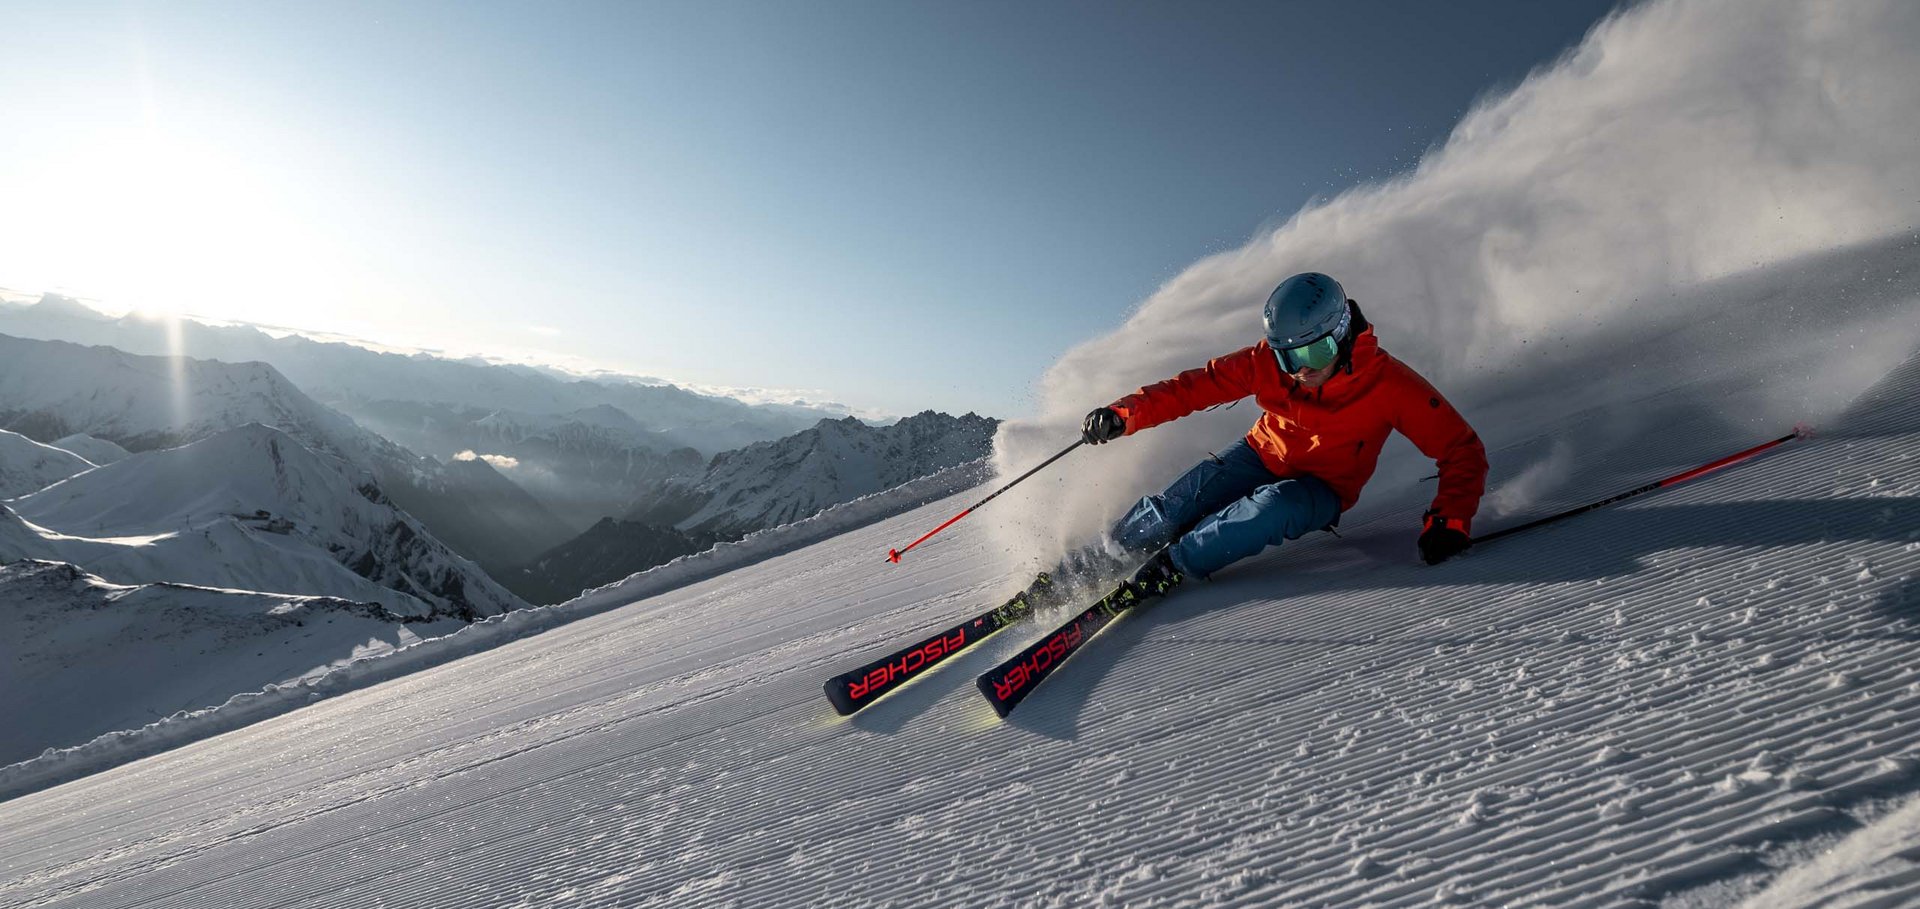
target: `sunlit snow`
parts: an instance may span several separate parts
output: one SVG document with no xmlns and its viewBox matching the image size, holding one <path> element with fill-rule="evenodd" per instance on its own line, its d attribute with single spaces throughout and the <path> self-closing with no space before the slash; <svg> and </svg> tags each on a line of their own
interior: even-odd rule
<svg viewBox="0 0 1920 909">
<path fill-rule="evenodd" d="M 33 906 L 1551 906 L 1796 907 L 1920 905 L 1912 842 L 1920 761 L 1920 239 L 1914 233 L 1920 21 L 1911 4 L 1696 1 L 1635 5 L 1567 58 L 1481 106 L 1407 179 L 1341 196 L 1172 280 L 1115 333 L 1072 350 L 1044 377 L 1040 418 L 1003 428 L 996 457 L 1007 476 L 1065 444 L 1086 408 L 1254 339 L 1258 298 L 1286 271 L 1320 267 L 1347 279 L 1390 349 L 1435 378 L 1478 427 L 1494 470 L 1479 533 L 1634 488 L 1813 422 L 1816 432 L 1746 464 L 1487 545 L 1435 568 L 1413 556 L 1431 465 L 1403 446 L 1339 527 L 1261 554 L 1114 623 L 1002 722 L 974 689 L 974 676 L 1035 638 L 1048 619 L 1004 632 L 849 719 L 832 714 L 821 680 L 1004 599 L 1040 562 L 1252 421 L 1248 407 L 1225 408 L 1066 460 L 900 562 L 883 557 L 975 500 L 963 492 L 873 524 L 827 515 L 633 577 L 558 608 L 527 610 L 0 772 L 0 903 Z"/>
</svg>

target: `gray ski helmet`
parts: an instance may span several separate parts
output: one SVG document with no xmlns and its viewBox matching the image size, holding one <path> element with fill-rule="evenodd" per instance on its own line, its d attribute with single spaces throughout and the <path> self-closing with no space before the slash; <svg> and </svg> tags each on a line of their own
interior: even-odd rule
<svg viewBox="0 0 1920 909">
<path fill-rule="evenodd" d="M 1336 280 L 1322 273 L 1308 272 L 1289 277 L 1278 285 L 1269 297 L 1264 308 L 1265 334 L 1284 371 L 1291 373 L 1306 367 L 1323 367 L 1332 363 L 1350 325 L 1351 313 L 1344 290 Z"/>
</svg>

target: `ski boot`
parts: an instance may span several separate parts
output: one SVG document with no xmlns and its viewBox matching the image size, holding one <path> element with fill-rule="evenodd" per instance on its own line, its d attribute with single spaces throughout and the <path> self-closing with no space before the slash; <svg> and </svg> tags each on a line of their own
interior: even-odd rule
<svg viewBox="0 0 1920 909">
<path fill-rule="evenodd" d="M 1168 550 L 1163 549 L 1141 566 L 1127 583 L 1139 597 L 1161 596 L 1184 581 L 1184 575 L 1174 563 Z"/>
</svg>

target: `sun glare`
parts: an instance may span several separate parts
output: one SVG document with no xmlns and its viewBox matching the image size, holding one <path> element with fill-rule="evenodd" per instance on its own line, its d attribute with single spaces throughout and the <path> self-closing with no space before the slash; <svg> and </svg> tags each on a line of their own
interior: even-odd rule
<svg viewBox="0 0 1920 909">
<path fill-rule="evenodd" d="M 28 179 L 0 179 L 10 198 L 12 230 L 3 230 L 20 262 L 31 262 L 49 279 L 44 283 L 82 289 L 87 296 L 153 315 L 199 314 L 218 318 L 284 320 L 291 304 L 313 306 L 314 294 L 300 292 L 326 246 L 284 200 L 284 187 L 241 158 L 209 142 L 188 140 L 145 127 L 102 133 L 77 152 L 70 146 L 35 162 Z"/>
</svg>

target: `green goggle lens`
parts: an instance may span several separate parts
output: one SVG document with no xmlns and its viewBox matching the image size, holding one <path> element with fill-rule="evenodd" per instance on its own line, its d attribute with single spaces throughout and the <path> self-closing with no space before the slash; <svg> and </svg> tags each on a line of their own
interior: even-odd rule
<svg viewBox="0 0 1920 909">
<path fill-rule="evenodd" d="M 1339 341 L 1331 334 L 1302 346 L 1284 349 L 1276 349 L 1276 355 L 1284 371 L 1290 373 L 1310 368 L 1314 369 L 1323 368 L 1335 362 L 1339 353 Z"/>
</svg>

